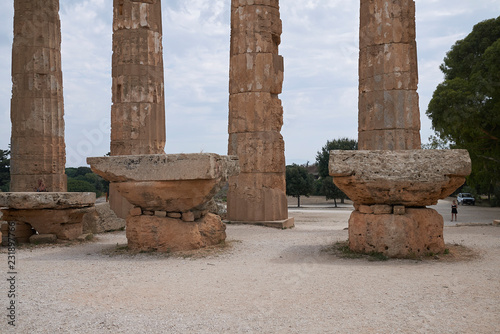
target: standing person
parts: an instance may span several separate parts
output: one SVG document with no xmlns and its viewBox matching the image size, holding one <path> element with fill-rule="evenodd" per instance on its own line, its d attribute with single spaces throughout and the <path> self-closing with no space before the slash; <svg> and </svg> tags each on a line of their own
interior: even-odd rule
<svg viewBox="0 0 500 334">
<path fill-rule="evenodd" d="M 452 217 L 451 215 L 451 220 L 452 222 L 454 217 L 456 222 L 457 220 L 457 212 L 458 214 L 457 208 L 457 204 L 455 200 L 453 200 L 451 207 L 452 210 L 451 211 Z"/>
</svg>

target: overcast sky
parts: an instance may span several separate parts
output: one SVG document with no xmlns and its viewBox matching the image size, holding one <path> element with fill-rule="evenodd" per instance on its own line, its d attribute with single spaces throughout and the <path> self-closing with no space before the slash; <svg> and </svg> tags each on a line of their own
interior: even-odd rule
<svg viewBox="0 0 500 334">
<path fill-rule="evenodd" d="M 285 78 L 283 92 L 280 96 L 284 107 L 284 125 L 282 131 L 285 141 L 287 164 L 314 162 L 317 151 L 330 139 L 345 137 L 357 139 L 357 88 L 359 0 L 280 0 L 283 29 L 280 53 L 285 59 Z M 166 153 L 190 153 L 209 152 L 227 154 L 227 143 L 230 0 L 164 0 L 162 4 L 167 130 Z M 111 66 L 112 0 L 60 0 L 67 156 L 67 167 L 86 165 L 86 156 L 100 156 L 109 152 L 111 89 Z M 446 53 L 456 40 L 464 38 L 476 23 L 500 15 L 500 0 L 417 0 L 417 41 L 419 61 L 419 89 L 422 126 L 421 134 L 424 144 L 433 132 L 425 111 L 434 90 L 443 78 L 439 68 Z M 6 149 L 10 141 L 11 54 L 13 22 L 13 0 L 2 0 L 0 6 L 0 149 Z"/>
</svg>

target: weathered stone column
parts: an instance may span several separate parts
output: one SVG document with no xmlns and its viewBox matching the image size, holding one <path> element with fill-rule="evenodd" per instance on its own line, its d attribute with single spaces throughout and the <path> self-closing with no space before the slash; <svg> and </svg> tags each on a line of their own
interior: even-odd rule
<svg viewBox="0 0 500 334">
<path fill-rule="evenodd" d="M 229 114 L 229 137 L 228 154 L 239 156 L 241 171 L 239 175 L 231 177 L 229 182 L 227 219 L 232 222 L 259 224 L 278 227 L 293 227 L 293 219 L 289 219 L 286 199 L 284 141 L 280 133 L 283 121 L 283 110 L 278 95 L 282 90 L 283 74 L 284 70 L 283 59 L 278 53 L 282 26 L 280 17 L 278 0 L 232 0 L 231 11 L 230 81 Z"/>
<path fill-rule="evenodd" d="M 61 38 L 58 0 L 14 0 L 14 36 L 12 52 L 12 82 L 11 119 L 12 123 L 11 152 L 11 191 L 17 192 L 42 190 L 51 191 L 66 191 L 64 124 L 63 87 L 61 65 Z"/>
<path fill-rule="evenodd" d="M 420 118 L 417 89 L 418 79 L 415 21 L 415 4 L 413 0 L 361 0 L 360 27 L 359 88 L 359 124 L 358 141 L 360 150 L 399 150 L 420 149 Z"/>
<path fill-rule="evenodd" d="M 467 150 L 421 150 L 420 133 L 420 120 L 417 89 L 418 77 L 415 26 L 415 0 L 361 0 L 360 27 L 359 94 L 359 151 L 331 151 L 329 170 L 335 184 L 354 202 L 355 209 L 349 220 L 349 248 L 357 252 L 380 252 L 392 257 L 409 257 L 442 252 L 445 248 L 443 233 L 444 218 L 436 211 L 424 207 L 436 204 L 439 199 L 444 199 L 465 182 L 465 177 L 470 174 L 471 162 Z"/>
<path fill-rule="evenodd" d="M 166 138 L 165 121 L 162 39 L 161 0 L 113 0 L 113 32 L 112 83 L 111 142 L 111 155 L 162 154 L 164 150 Z M 119 217 L 125 218 L 131 206 L 116 190 L 113 183 L 110 187 L 110 205 Z"/>
</svg>

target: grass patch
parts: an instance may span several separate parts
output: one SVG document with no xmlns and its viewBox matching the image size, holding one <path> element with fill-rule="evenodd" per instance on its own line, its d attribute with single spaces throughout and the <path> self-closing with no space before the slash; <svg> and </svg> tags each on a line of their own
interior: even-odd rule
<svg viewBox="0 0 500 334">
<path fill-rule="evenodd" d="M 338 242 L 331 246 L 323 250 L 328 253 L 344 259 L 365 259 L 369 261 L 387 261 L 389 258 L 383 254 L 378 252 L 362 253 L 353 251 L 349 248 L 348 241 L 344 241 L 342 242 Z"/>
</svg>

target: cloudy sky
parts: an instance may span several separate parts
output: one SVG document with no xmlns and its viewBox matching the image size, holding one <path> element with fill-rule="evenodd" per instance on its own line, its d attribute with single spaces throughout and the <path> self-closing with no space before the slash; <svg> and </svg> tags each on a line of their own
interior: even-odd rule
<svg viewBox="0 0 500 334">
<path fill-rule="evenodd" d="M 285 82 L 281 97 L 284 108 L 284 125 L 282 131 L 285 140 L 287 164 L 314 162 L 316 153 L 328 140 L 343 137 L 357 138 L 357 84 L 359 9 L 359 0 L 280 0 L 283 31 L 280 53 L 285 59 Z M 188 153 L 209 152 L 227 154 L 227 139 L 230 0 L 164 0 L 162 4 L 167 128 L 166 153 Z M 111 48 L 112 0 L 60 0 L 67 156 L 67 167 L 85 165 L 86 156 L 100 156 L 109 152 L 109 133 L 111 94 Z M 443 79 L 439 67 L 446 53 L 456 40 L 464 38 L 477 22 L 500 15 L 500 0 L 417 0 L 417 36 L 419 63 L 419 88 L 423 143 L 433 132 L 425 113 L 433 91 Z M 2 0 L 0 6 L 0 149 L 6 149 L 10 141 L 11 53 L 13 22 L 13 0 Z"/>
</svg>

